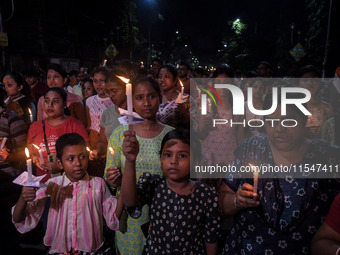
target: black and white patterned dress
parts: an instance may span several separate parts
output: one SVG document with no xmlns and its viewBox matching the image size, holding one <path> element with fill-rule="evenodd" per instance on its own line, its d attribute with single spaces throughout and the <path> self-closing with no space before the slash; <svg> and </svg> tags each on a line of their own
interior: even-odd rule
<svg viewBox="0 0 340 255">
<path fill-rule="evenodd" d="M 220 236 L 220 229 L 221 213 L 218 204 L 218 197 L 215 189 L 201 183 L 197 183 L 193 192 L 187 195 L 179 195 L 171 190 L 166 184 L 165 177 L 148 173 L 143 173 L 139 179 L 137 184 L 137 188 L 141 204 L 150 204 L 150 228 L 144 252 L 147 254 L 196 254 L 194 255 L 206 254 L 205 249 L 205 242 L 211 243 L 215 243 Z"/>
<path fill-rule="evenodd" d="M 312 238 L 324 220 L 326 215 L 335 196 L 339 190 L 339 183 L 332 179 L 295 178 L 287 173 L 283 178 L 259 178 L 258 183 L 258 190 L 260 205 L 252 209 L 245 210 L 234 217 L 233 226 L 224 246 L 223 254 L 259 254 L 263 255 L 286 254 L 310 254 L 310 247 Z M 236 149 L 234 164 L 237 169 L 251 162 L 256 162 L 257 165 L 264 164 L 274 165 L 273 156 L 270 148 L 268 136 L 262 137 L 252 137 L 246 140 Z M 333 147 L 321 140 L 313 140 L 301 162 L 302 165 L 307 164 L 314 165 L 321 163 L 328 165 L 339 165 L 340 147 Z M 233 178 L 236 176 L 228 175 L 225 180 L 227 186 L 236 192 L 243 183 L 249 183 L 253 185 L 253 179 Z"/>
</svg>

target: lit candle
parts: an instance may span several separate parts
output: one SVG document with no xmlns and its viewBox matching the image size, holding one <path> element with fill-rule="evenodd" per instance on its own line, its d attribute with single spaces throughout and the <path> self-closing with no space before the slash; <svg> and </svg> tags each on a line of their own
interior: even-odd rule
<svg viewBox="0 0 340 255">
<path fill-rule="evenodd" d="M 117 165 L 116 158 L 115 157 L 115 153 L 112 147 L 107 148 L 109 149 L 113 158 L 115 168 Z"/>
<path fill-rule="evenodd" d="M 42 152 L 42 151 L 39 146 L 38 146 L 34 144 L 33 145 L 34 147 L 38 149 L 39 154 L 41 162 L 41 164 L 42 164 L 46 163 L 44 162 L 44 158 Z"/>
<path fill-rule="evenodd" d="M 4 137 L 2 140 L 0 147 L 0 149 L 1 151 L 4 147 L 7 140 L 7 137 Z"/>
<path fill-rule="evenodd" d="M 132 116 L 133 110 L 132 93 L 132 85 L 129 80 L 129 79 L 126 78 L 121 76 L 116 76 L 119 78 L 124 82 L 126 83 L 126 91 L 127 101 L 127 105 L 128 115 Z"/>
<path fill-rule="evenodd" d="M 31 181 L 32 179 L 32 160 L 28 157 L 30 157 L 28 148 L 26 146 L 25 150 L 25 153 L 27 158 L 26 162 L 28 175 L 28 181 Z"/>
<path fill-rule="evenodd" d="M 30 121 L 32 124 L 33 120 L 33 117 L 32 112 L 30 108 L 28 108 Z"/>
<path fill-rule="evenodd" d="M 182 84 L 181 80 L 179 80 L 181 86 L 181 90 L 180 97 L 183 98 L 184 89 L 183 82 Z"/>
<path fill-rule="evenodd" d="M 107 60 L 108 59 L 104 59 L 103 66 L 104 68 L 106 66 Z"/>
<path fill-rule="evenodd" d="M 249 163 L 250 167 L 251 166 L 253 173 L 253 183 L 254 191 L 252 192 L 257 193 L 258 185 L 258 179 L 259 173 L 256 168 L 256 167 Z"/>
</svg>

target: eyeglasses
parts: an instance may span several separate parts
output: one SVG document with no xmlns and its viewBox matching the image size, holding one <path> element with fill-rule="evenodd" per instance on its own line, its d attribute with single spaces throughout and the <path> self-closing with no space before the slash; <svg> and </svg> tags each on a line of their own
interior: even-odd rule
<svg viewBox="0 0 340 255">
<path fill-rule="evenodd" d="M 104 91 L 107 96 L 111 96 L 111 94 L 114 95 L 118 94 L 122 89 L 109 89 L 111 90 L 106 90 Z"/>
</svg>

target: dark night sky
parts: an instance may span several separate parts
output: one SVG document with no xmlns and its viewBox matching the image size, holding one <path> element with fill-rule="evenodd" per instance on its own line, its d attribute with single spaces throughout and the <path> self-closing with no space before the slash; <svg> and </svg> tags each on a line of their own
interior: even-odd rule
<svg viewBox="0 0 340 255">
<path fill-rule="evenodd" d="M 147 41 L 150 27 L 151 39 L 156 48 L 163 44 L 169 48 L 170 42 L 174 40 L 177 29 L 184 39 L 183 43 L 187 44 L 190 51 L 199 58 L 202 64 L 219 58 L 217 51 L 223 47 L 221 42 L 223 33 L 229 27 L 228 22 L 239 18 L 246 24 L 249 32 L 254 33 L 256 27 L 257 35 L 264 40 L 263 49 L 267 48 L 266 42 L 271 43 L 277 41 L 276 34 L 287 35 L 286 41 L 290 43 L 290 23 L 294 21 L 296 29 L 301 31 L 301 41 L 303 45 L 307 26 L 306 0 L 221 0 L 212 0 L 208 1 L 198 0 L 133 0 L 137 7 L 136 12 L 138 19 L 137 25 Z M 10 44 L 24 50 L 30 47 L 29 42 L 24 44 L 22 39 L 14 41 L 22 32 L 26 32 L 29 23 L 37 24 L 45 9 L 46 20 L 60 31 L 44 31 L 57 47 L 60 41 L 60 49 L 67 48 L 68 39 L 73 37 L 65 33 L 67 26 L 77 27 L 80 36 L 85 34 L 89 39 L 95 37 L 96 43 L 104 45 L 103 38 L 110 38 L 110 31 L 115 31 L 114 17 L 111 16 L 119 0 L 102 0 L 86 3 L 82 0 L 29 0 L 25 1 L 15 1 L 15 10 L 13 18 L 8 22 L 4 22 L 4 30 L 8 33 Z M 1 0 L 0 8 L 4 19 L 9 17 L 11 0 Z M 74 47 L 92 48 L 85 45 L 87 40 L 82 38 L 81 44 Z M 32 32 L 31 38 L 38 37 L 38 31 Z M 164 20 L 158 19 L 158 13 L 163 14 Z M 339 1 L 333 1 L 333 5 L 339 7 Z M 31 15 L 35 17 L 36 21 L 29 20 Z M 333 16 L 337 13 L 334 7 Z M 273 56 L 276 52 L 268 52 Z M 335 39 L 334 31 L 331 35 Z M 113 39 L 115 43 L 115 34 Z"/>
</svg>

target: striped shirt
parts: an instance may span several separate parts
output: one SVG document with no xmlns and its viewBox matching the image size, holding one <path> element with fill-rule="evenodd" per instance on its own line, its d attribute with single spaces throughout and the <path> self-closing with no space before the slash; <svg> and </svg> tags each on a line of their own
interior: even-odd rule
<svg viewBox="0 0 340 255">
<path fill-rule="evenodd" d="M 45 203 L 49 196 L 51 199 L 46 232 L 44 238 L 44 244 L 51 247 L 49 253 L 65 253 L 69 251 L 73 248 L 76 250 L 86 252 L 93 252 L 99 249 L 104 243 L 103 232 L 103 215 L 105 219 L 108 227 L 113 230 L 117 230 L 119 226 L 119 222 L 115 214 L 117 205 L 117 201 L 110 193 L 103 179 L 98 177 L 93 177 L 86 174 L 79 182 L 72 182 L 64 175 L 49 179 L 46 188 L 40 188 L 36 194 L 36 199 L 32 202 L 27 204 L 25 221 L 20 223 L 15 223 L 17 230 L 21 233 L 25 233 L 36 227 L 43 212 Z M 13 214 L 14 206 L 11 210 Z"/>
</svg>

